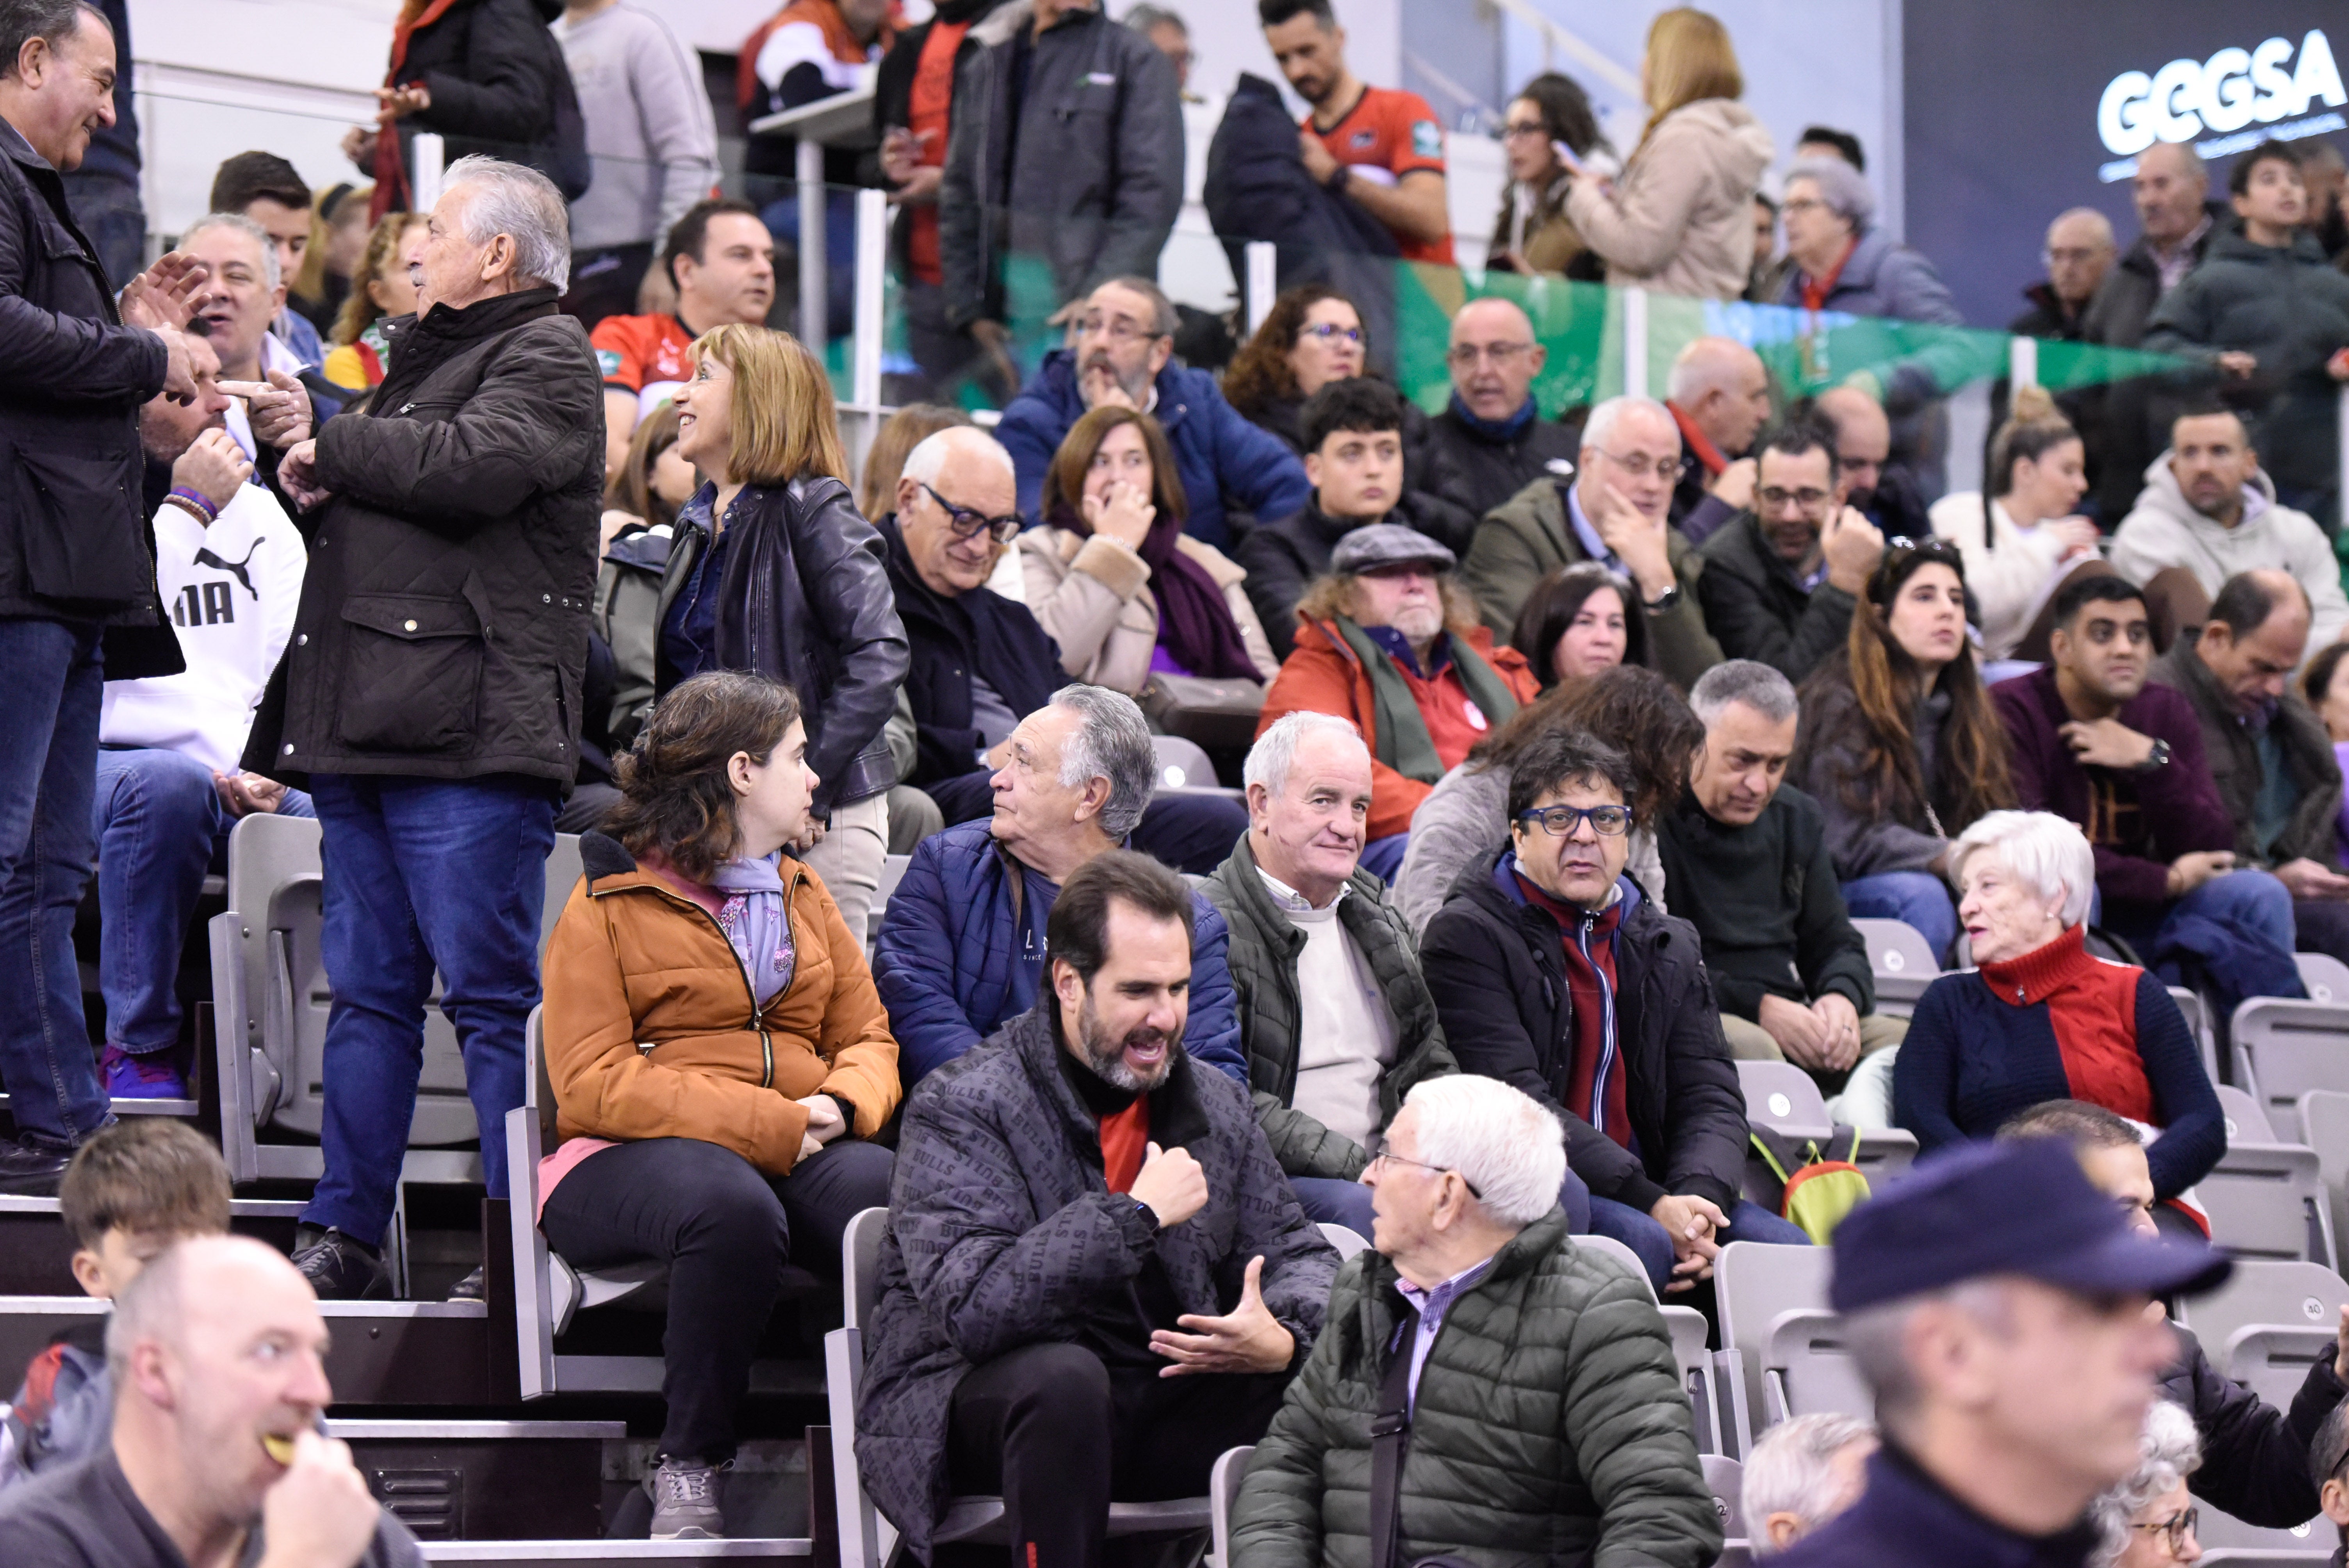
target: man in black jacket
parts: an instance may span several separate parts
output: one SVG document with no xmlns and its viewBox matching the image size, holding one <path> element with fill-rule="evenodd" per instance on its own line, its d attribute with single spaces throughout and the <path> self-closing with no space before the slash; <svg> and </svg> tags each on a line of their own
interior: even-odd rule
<svg viewBox="0 0 2349 1568">
<path fill-rule="evenodd" d="M 1700 548 L 1707 567 L 1696 582 L 1706 624 L 1727 658 L 1759 660 L 1797 683 L 1846 644 L 1854 610 L 1884 552 L 1884 536 L 1858 512 L 1838 501 L 1837 460 L 1830 436 L 1821 425 L 1795 420 L 1769 432 L 1761 442 L 1753 506 L 1719 529 Z"/>
<path fill-rule="evenodd" d="M 1479 519 L 1547 472 L 1568 472 L 1579 444 L 1576 431 L 1542 418 L 1531 389 L 1547 359 L 1525 310 L 1505 298 L 1483 298 L 1464 305 L 1451 324 L 1447 357 L 1454 389 L 1447 408 L 1429 420 L 1428 461 L 1420 483 L 1433 493 Z"/>
<path fill-rule="evenodd" d="M 1320 1331 L 1337 1259 L 1289 1191 L 1239 1085 L 1199 1066 L 1183 1048 L 1192 965 L 1193 895 L 1180 877 L 1144 857 L 1112 850 L 1070 875 L 1047 918 L 1048 983 L 1035 1007 L 923 1080 L 906 1103 L 860 1397 L 857 1450 L 870 1491 L 916 1557 L 929 1560 L 945 1500 L 960 1492 L 1000 1495 L 1013 1563 L 1099 1563 L 1110 1501 L 1198 1496 L 1223 1449 L 1257 1440 Z"/>
<path fill-rule="evenodd" d="M 539 997 L 537 954 L 556 798 L 576 772 L 602 475 L 600 382 L 585 328 L 555 306 L 568 274 L 567 212 L 558 190 L 535 170 L 477 157 L 451 165 L 423 257 L 419 316 L 387 323 L 393 353 L 367 418 L 337 418 L 284 456 L 279 477 L 307 509 L 323 508 L 290 649 L 249 747 L 246 768 L 293 782 L 306 775 L 324 834 L 324 956 L 336 985 L 325 1047 L 324 1173 L 297 1232 L 296 1261 L 324 1300 L 385 1294 L 390 1283 L 375 1248 L 389 1220 L 415 1100 L 427 996 L 436 967 L 462 1051 L 490 1195 L 508 1192 L 501 1127 L 523 1093 L 523 1022 Z"/>
<path fill-rule="evenodd" d="M 1425 931 L 1421 961 L 1449 1043 L 1463 1070 L 1507 1080 L 1557 1113 L 1566 1128 L 1570 1167 L 1592 1191 L 1592 1230 L 1632 1246 L 1661 1292 L 1689 1290 L 1728 1240 L 1805 1243 L 1803 1232 L 1738 1196 L 1749 1134 L 1738 1078 L 1723 1037 L 1694 926 L 1658 912 L 1622 872 L 1628 859 L 1632 769 L 1623 754 L 1578 731 L 1547 733 L 1516 764 L 1509 789 L 1510 845 L 1489 872 L 1472 867 Z"/>
<path fill-rule="evenodd" d="M 17 0 L 0 8 L 0 401 L 8 489 L 0 511 L 0 661 L 12 697 L 0 718 L 0 1083 L 10 1092 L 16 1138 L 0 1143 L 0 1192 L 53 1193 L 72 1150 L 111 1119 L 86 1032 L 70 928 L 93 861 L 95 765 L 104 677 L 171 674 L 181 666 L 160 603 L 144 512 L 138 409 L 160 392 L 187 402 L 197 394 L 181 333 L 203 269 L 173 255 L 129 287 L 119 315 L 106 275 L 70 214 L 59 173 L 78 167 L 94 128 L 111 124 L 116 46 L 100 13 L 65 0 Z M 100 653 L 109 627 L 157 639 L 153 662 Z"/>
<path fill-rule="evenodd" d="M 1783 782 L 1795 743 L 1799 713 L 1795 690 L 1787 676 L 1764 664 L 1740 658 L 1714 666 L 1691 689 L 1690 703 L 1705 727 L 1705 739 L 1690 764 L 1690 789 L 1656 829 L 1667 884 L 1699 931 L 1731 1054 L 1742 1059 L 1792 1060 L 1837 1088 L 1863 1054 L 1896 1044 L 1906 1036 L 1906 1021 L 1874 1016 L 1872 973 L 1865 944 L 1849 920 L 1825 841 L 1824 815 L 1816 800 Z"/>
<path fill-rule="evenodd" d="M 2202 1464 L 2187 1482 L 2195 1495 L 2250 1524 L 2286 1529 L 2307 1522 L 2318 1510 L 2319 1498 L 2309 1471 L 2310 1446 L 2329 1414 L 2349 1396 L 2349 1306 L 2340 1312 L 2334 1356 L 2314 1361 L 2288 1414 L 2215 1369 L 2193 1332 L 2176 1328 L 2178 1357 L 2163 1378 L 2161 1396 L 2189 1411 L 2201 1439 Z M 2125 1206 L 2134 1230 L 2149 1238 L 2160 1233 L 2153 1217 L 2154 1188 L 2143 1145 L 2132 1125 L 2106 1109 L 2077 1100 L 2054 1100 L 2022 1111 L 1999 1130 L 1999 1139 L 2053 1138 L 2069 1144 L 2090 1182 Z"/>
</svg>

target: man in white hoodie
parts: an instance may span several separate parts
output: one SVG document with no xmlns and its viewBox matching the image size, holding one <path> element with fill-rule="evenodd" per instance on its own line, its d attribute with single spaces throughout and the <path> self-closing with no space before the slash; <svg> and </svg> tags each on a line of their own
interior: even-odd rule
<svg viewBox="0 0 2349 1568">
<path fill-rule="evenodd" d="M 184 936 L 207 870 L 224 854 L 226 835 L 236 818 L 255 810 L 314 816 L 304 795 L 236 771 L 256 703 L 291 634 L 305 562 L 304 543 L 270 490 L 253 480 L 253 465 L 222 424 L 232 399 L 218 387 L 219 360 L 207 340 L 192 336 L 188 346 L 200 396 L 186 407 L 158 397 L 141 410 L 141 442 L 150 464 L 171 464 L 171 490 L 153 513 L 159 595 L 169 609 L 188 668 L 180 675 L 108 683 L 102 701 L 94 828 L 99 843 L 100 978 L 108 1026 L 100 1072 L 113 1098 L 185 1099 L 188 1086 L 176 1052 L 181 1020 L 175 985 Z"/>
<path fill-rule="evenodd" d="M 2172 422 L 2170 449 L 2146 470 L 2146 488 L 2113 538 L 2108 558 L 2114 569 L 2141 585 L 2165 568 L 2184 568 L 2214 597 L 2228 578 L 2251 570 L 2279 570 L 2290 573 L 2309 595 L 2313 620 L 2305 651 L 2311 655 L 2349 629 L 2349 603 L 2331 542 L 2310 515 L 2279 504 L 2240 417 L 2230 410 L 2187 411 Z"/>
</svg>

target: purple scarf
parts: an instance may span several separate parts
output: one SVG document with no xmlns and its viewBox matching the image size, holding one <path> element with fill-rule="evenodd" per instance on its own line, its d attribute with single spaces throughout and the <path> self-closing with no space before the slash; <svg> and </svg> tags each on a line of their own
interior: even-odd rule
<svg viewBox="0 0 2349 1568">
<path fill-rule="evenodd" d="M 1159 622 L 1157 644 L 1185 671 L 1202 677 L 1262 680 L 1261 673 L 1250 657 L 1228 603 L 1208 570 L 1178 548 L 1183 521 L 1162 504 L 1138 553 L 1151 569 L 1149 583 L 1156 600 Z M 1085 538 L 1093 532 L 1079 508 L 1062 507 L 1051 521 Z"/>
</svg>

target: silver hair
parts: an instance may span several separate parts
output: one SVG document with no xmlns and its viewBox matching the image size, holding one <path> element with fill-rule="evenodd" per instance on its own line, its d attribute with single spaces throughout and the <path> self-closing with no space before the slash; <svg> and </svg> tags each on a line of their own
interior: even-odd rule
<svg viewBox="0 0 2349 1568">
<path fill-rule="evenodd" d="M 206 214 L 191 224 L 181 235 L 181 244 L 207 230 L 226 229 L 254 240 L 257 243 L 262 258 L 266 286 L 274 291 L 283 281 L 281 265 L 274 238 L 256 221 L 243 213 L 221 211 Z"/>
<path fill-rule="evenodd" d="M 1843 1319 L 1846 1349 L 1875 1398 L 1879 1427 L 1897 1435 L 1909 1423 L 1923 1394 L 1907 1356 L 1906 1334 L 1915 1312 L 1930 1305 L 1949 1305 L 2001 1334 L 2012 1331 L 2013 1313 L 2005 1281 L 1993 1276 L 1970 1279 L 1943 1290 L 1923 1293 L 1847 1314 Z"/>
<path fill-rule="evenodd" d="M 1170 298 L 1154 280 L 1136 274 L 1123 274 L 1102 281 L 1092 293 L 1097 294 L 1101 288 L 1114 286 L 1143 297 L 1151 306 L 1154 335 L 1160 337 L 1172 336 L 1180 327 L 1180 315 Z"/>
<path fill-rule="evenodd" d="M 1243 769 L 1243 786 L 1250 789 L 1261 783 L 1271 795 L 1279 795 L 1286 788 L 1298 748 L 1308 734 L 1321 733 L 1344 738 L 1369 758 L 1358 727 L 1348 719 L 1329 714 L 1299 709 L 1284 715 L 1257 738 L 1246 758 Z"/>
<path fill-rule="evenodd" d="M 1731 704 L 1743 704 L 1771 723 L 1781 723 L 1798 715 L 1798 698 L 1793 683 L 1778 669 L 1754 660 L 1733 659 L 1711 666 L 1690 690 L 1690 706 L 1708 730 Z"/>
<path fill-rule="evenodd" d="M 1567 1169 L 1563 1128 L 1556 1115 L 1517 1088 L 1498 1079 L 1465 1074 L 1453 1074 L 1423 1081 L 1409 1092 L 1404 1106 L 1416 1109 L 1420 1159 L 1429 1166 L 1456 1171 L 1475 1191 L 1481 1205 L 1498 1221 L 1519 1227 L 1533 1223 L 1556 1208 Z"/>
<path fill-rule="evenodd" d="M 1741 1504 L 1754 1556 L 1772 1555 L 1776 1550 L 1763 1524 L 1772 1513 L 1795 1514 L 1810 1531 L 1850 1507 L 1857 1495 L 1832 1469 L 1835 1460 L 1852 1445 L 1877 1441 L 1874 1423 L 1847 1414 L 1817 1412 L 1794 1418 L 1768 1429 L 1754 1446 L 1743 1469 Z"/>
<path fill-rule="evenodd" d="M 2188 175 L 2207 185 L 2209 180 L 2207 166 L 2192 142 L 2158 142 L 2156 147 L 2168 147 L 2182 157 Z"/>
<path fill-rule="evenodd" d="M 2049 232 L 2051 237 L 2055 227 L 2074 219 L 2082 219 L 2090 222 L 2103 246 L 2107 249 L 2116 249 L 2116 241 L 2110 219 L 2104 213 L 2091 207 L 2080 206 L 2065 210 L 2051 222 Z"/>
<path fill-rule="evenodd" d="M 2095 1499 L 2088 1511 L 2103 1539 L 2089 1561 L 2092 1568 L 2112 1568 L 2121 1561 L 2136 1534 L 2137 1515 L 2158 1499 L 2177 1489 L 2201 1463 L 2199 1438 L 2192 1418 L 2183 1408 L 2167 1400 L 2156 1400 L 2149 1408 L 2139 1438 L 2139 1462 L 2128 1476 Z"/>
<path fill-rule="evenodd" d="M 1584 425 L 1582 445 L 1604 448 L 1611 442 L 1615 427 L 1626 414 L 1635 409 L 1645 409 L 1672 429 L 1675 445 L 1678 440 L 1678 428 L 1665 404 L 1652 397 L 1624 395 L 1604 400 L 1592 409 Z"/>
<path fill-rule="evenodd" d="M 972 426 L 954 426 L 934 432 L 916 445 L 908 454 L 900 472 L 902 478 L 934 485 L 949 458 L 958 451 L 986 459 L 999 464 L 1006 477 L 1016 479 L 1016 468 L 1010 454 L 994 437 Z"/>
<path fill-rule="evenodd" d="M 1183 17 L 1172 9 L 1154 4 L 1144 3 L 1133 5 L 1122 18 L 1123 25 L 1134 31 L 1144 34 L 1160 26 L 1171 26 L 1186 37 L 1190 36 L 1190 31 Z"/>
<path fill-rule="evenodd" d="M 514 272 L 518 280 L 533 286 L 567 287 L 572 251 L 567 207 L 555 185 L 536 170 L 481 155 L 471 155 L 450 165 L 444 176 L 443 192 L 464 185 L 474 188 L 473 198 L 464 207 L 463 230 L 467 241 L 481 246 L 501 234 L 510 236 L 515 246 Z"/>
<path fill-rule="evenodd" d="M 1876 198 L 1863 173 L 1837 158 L 1813 158 L 1797 160 L 1786 170 L 1785 184 L 1789 189 L 1796 180 L 1811 180 L 1816 187 L 1821 200 L 1833 211 L 1848 222 L 1856 233 L 1871 226 L 1876 211 Z"/>
<path fill-rule="evenodd" d="M 2094 853 L 2078 825 L 2052 813 L 2002 810 L 1986 814 L 1962 832 L 1949 851 L 1948 876 L 1952 884 L 1961 886 L 1965 865 L 1976 851 L 1996 851 L 2014 874 L 2044 900 L 2062 900 L 2061 918 L 2067 928 L 2080 923 L 2086 916 L 2095 889 Z"/>
<path fill-rule="evenodd" d="M 1133 698 L 1105 687 L 1074 683 L 1054 693 L 1050 704 L 1078 713 L 1082 721 L 1063 746 L 1060 780 L 1064 787 L 1080 788 L 1094 777 L 1108 779 L 1112 791 L 1097 820 L 1102 831 L 1114 841 L 1123 841 L 1134 829 L 1150 803 L 1154 789 L 1155 760 L 1147 724 Z"/>
</svg>

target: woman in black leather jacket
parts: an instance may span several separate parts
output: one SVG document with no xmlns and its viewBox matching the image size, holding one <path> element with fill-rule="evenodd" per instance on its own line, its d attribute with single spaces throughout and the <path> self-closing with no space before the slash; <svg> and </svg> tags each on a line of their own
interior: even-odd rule
<svg viewBox="0 0 2349 1568">
<path fill-rule="evenodd" d="M 897 776 L 884 733 L 908 666 L 908 648 L 885 570 L 882 539 L 853 505 L 830 383 L 816 358 L 787 333 L 727 324 L 693 344 L 694 372 L 673 397 L 678 418 L 678 452 L 706 476 L 700 490 L 679 513 L 661 591 L 655 680 L 659 693 L 706 669 L 751 670 L 786 682 L 801 697 L 809 733 L 808 765 L 817 775 L 812 842 L 797 847 L 800 859 L 819 873 L 860 943 L 887 845 L 886 793 Z"/>
</svg>

